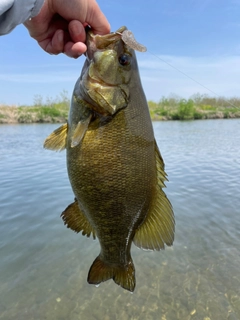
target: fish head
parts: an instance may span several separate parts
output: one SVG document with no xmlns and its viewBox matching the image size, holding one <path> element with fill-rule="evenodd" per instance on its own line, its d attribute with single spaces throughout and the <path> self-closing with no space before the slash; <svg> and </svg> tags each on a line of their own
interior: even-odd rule
<svg viewBox="0 0 240 320">
<path fill-rule="evenodd" d="M 86 60 L 80 79 L 80 91 L 84 96 L 85 101 L 89 104 L 94 111 L 101 115 L 109 116 L 113 115 L 120 110 L 128 106 L 129 98 L 129 83 L 131 79 L 132 69 L 136 62 L 135 51 L 122 40 L 122 33 L 128 29 L 126 27 L 122 27 L 116 31 L 106 35 L 96 35 L 90 30 L 87 31 L 87 45 Z"/>
</svg>

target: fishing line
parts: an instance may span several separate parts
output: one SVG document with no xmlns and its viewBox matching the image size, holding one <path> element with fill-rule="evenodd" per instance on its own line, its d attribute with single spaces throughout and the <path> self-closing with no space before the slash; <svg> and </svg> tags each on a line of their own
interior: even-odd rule
<svg viewBox="0 0 240 320">
<path fill-rule="evenodd" d="M 137 42 L 133 34 L 130 30 L 125 29 L 123 32 L 115 32 L 118 34 L 122 37 L 123 42 L 133 49 L 141 52 L 145 52 L 147 49 L 146 47 L 141 44 Z M 166 64 L 172 68 L 176 70 L 183 75 L 199 85 L 200 86 L 212 93 L 216 96 L 220 98 L 221 96 L 201 83 L 188 75 L 176 67 L 166 61 L 153 53 L 150 51 L 148 52 Z M 234 104 L 229 101 L 227 101 L 230 105 L 237 109 L 240 109 L 240 107 L 235 106 Z"/>
<path fill-rule="evenodd" d="M 212 93 L 216 96 L 220 98 L 221 96 L 201 83 L 188 75 L 179 69 L 168 62 L 161 58 L 155 54 L 148 50 L 150 54 L 151 54 L 166 64 L 172 68 L 176 70 L 180 73 L 183 74 L 183 75 L 196 83 L 207 90 Z M 233 106 L 234 108 L 239 109 L 240 109 L 240 107 L 235 106 L 234 104 L 228 101 L 227 100 L 228 104 L 229 104 Z"/>
</svg>

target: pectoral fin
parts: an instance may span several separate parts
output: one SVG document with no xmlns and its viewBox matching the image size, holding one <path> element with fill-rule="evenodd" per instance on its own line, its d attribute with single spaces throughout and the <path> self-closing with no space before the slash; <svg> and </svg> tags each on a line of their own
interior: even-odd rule
<svg viewBox="0 0 240 320">
<path fill-rule="evenodd" d="M 164 170 L 164 163 L 156 143 L 155 144 L 155 149 L 157 172 L 157 181 L 154 194 L 148 214 L 145 220 L 141 226 L 137 230 L 134 237 L 133 241 L 135 245 L 141 248 L 151 250 L 158 250 L 164 249 L 165 245 L 171 246 L 173 242 L 174 238 L 175 223 L 173 210 L 171 204 L 162 189 L 165 185 L 164 184 L 164 180 L 166 180 L 166 174 Z"/>
<path fill-rule="evenodd" d="M 92 114 L 90 114 L 86 119 L 79 121 L 74 131 L 71 142 L 71 147 L 75 147 L 76 146 L 81 142 L 87 130 L 92 117 Z"/>
<path fill-rule="evenodd" d="M 65 149 L 66 147 L 67 132 L 68 128 L 68 124 L 66 123 L 52 132 L 46 139 L 44 142 L 44 148 L 51 150 L 57 151 L 61 151 Z"/>
<path fill-rule="evenodd" d="M 61 215 L 65 225 L 69 228 L 78 233 L 82 230 L 82 235 L 85 235 L 90 238 L 91 232 L 94 240 L 96 238 L 96 234 L 89 222 L 85 216 L 80 209 L 77 200 L 75 199 L 73 203 L 69 205 Z"/>
</svg>

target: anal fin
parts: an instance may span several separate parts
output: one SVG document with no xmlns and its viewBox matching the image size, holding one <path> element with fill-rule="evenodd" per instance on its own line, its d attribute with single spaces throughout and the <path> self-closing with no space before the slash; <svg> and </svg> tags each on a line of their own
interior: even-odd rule
<svg viewBox="0 0 240 320">
<path fill-rule="evenodd" d="M 169 246 L 173 244 L 174 237 L 175 225 L 174 215 L 171 204 L 167 197 L 162 189 L 165 185 L 164 184 L 164 180 L 167 180 L 165 171 L 164 170 L 164 163 L 156 143 L 155 145 L 155 152 L 157 172 L 157 182 L 155 188 L 154 195 L 146 218 L 142 225 L 137 229 L 133 240 L 134 244 L 139 247 L 144 249 L 151 250 L 160 250 L 165 248 L 165 244 Z"/>
<path fill-rule="evenodd" d="M 77 201 L 75 198 L 75 201 L 67 207 L 61 215 L 65 225 L 69 228 L 78 233 L 82 231 L 82 235 L 85 235 L 90 238 L 91 232 L 94 240 L 96 237 L 96 233 L 87 219 L 80 209 Z"/>
<path fill-rule="evenodd" d="M 67 132 L 68 128 L 68 124 L 66 123 L 55 130 L 48 136 L 44 142 L 44 148 L 51 150 L 57 151 L 61 151 L 65 149 L 66 147 Z"/>
</svg>

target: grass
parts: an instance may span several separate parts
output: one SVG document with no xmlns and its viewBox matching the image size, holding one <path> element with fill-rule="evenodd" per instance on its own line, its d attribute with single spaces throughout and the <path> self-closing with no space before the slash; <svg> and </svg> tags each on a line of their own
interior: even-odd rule
<svg viewBox="0 0 240 320">
<path fill-rule="evenodd" d="M 163 96 L 158 102 L 148 101 L 149 109 L 152 120 L 194 120 L 203 119 L 226 118 L 240 118 L 240 98 L 210 97 L 206 95 L 195 94 L 190 99 L 183 99 L 175 95 L 172 95 L 167 98 Z M 35 95 L 33 106 L 12 106 L 0 105 L 0 123 L 32 123 L 57 122 L 61 123 L 66 122 L 70 104 L 70 100 L 66 91 L 63 91 L 56 99 L 48 98 L 44 101 L 41 95 Z"/>
<path fill-rule="evenodd" d="M 42 97 L 38 95 L 34 97 L 34 104 L 31 106 L 25 106 L 23 105 L 18 107 L 10 106 L 0 106 L 0 123 L 40 123 L 47 122 L 51 123 L 53 122 L 57 122 L 61 123 L 66 122 L 68 115 L 69 108 L 70 104 L 70 100 L 66 91 L 63 91 L 60 96 L 53 99 L 48 97 L 45 102 Z"/>
<path fill-rule="evenodd" d="M 220 97 L 216 98 L 205 95 L 195 94 L 189 99 L 183 99 L 174 95 L 169 97 L 170 98 L 163 97 L 157 102 L 150 101 L 148 102 L 151 118 L 154 120 L 195 120 L 202 119 L 225 118 L 240 118 L 240 98 L 228 98 Z"/>
</svg>

